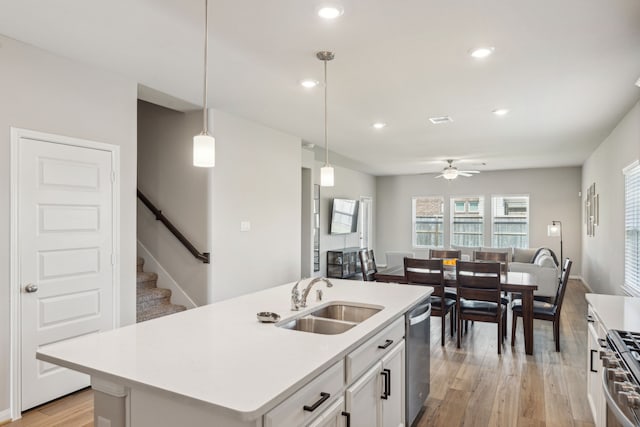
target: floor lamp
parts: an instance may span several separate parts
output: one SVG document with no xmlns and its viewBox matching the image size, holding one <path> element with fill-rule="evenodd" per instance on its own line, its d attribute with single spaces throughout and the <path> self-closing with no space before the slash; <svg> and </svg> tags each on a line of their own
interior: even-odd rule
<svg viewBox="0 0 640 427">
<path fill-rule="evenodd" d="M 548 225 L 547 230 L 548 228 L 548 236 L 551 237 L 560 237 L 560 250 L 561 254 L 560 265 L 562 265 L 564 259 L 563 258 L 563 248 L 562 229 L 562 225 L 561 221 L 555 220 L 553 220 L 551 225 Z"/>
</svg>

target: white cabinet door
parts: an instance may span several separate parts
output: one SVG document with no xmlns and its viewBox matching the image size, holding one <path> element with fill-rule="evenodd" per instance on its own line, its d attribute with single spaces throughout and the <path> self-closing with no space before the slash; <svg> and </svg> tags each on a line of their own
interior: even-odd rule
<svg viewBox="0 0 640 427">
<path fill-rule="evenodd" d="M 381 409 L 381 363 L 378 362 L 352 385 L 346 391 L 346 411 L 351 415 L 351 427 L 381 427 L 380 417 Z"/>
<path fill-rule="evenodd" d="M 404 367 L 405 355 L 405 348 L 404 341 L 402 341 L 382 359 L 382 401 L 382 427 L 398 427 L 404 425 L 405 411 L 405 398 L 404 394 L 405 390 L 405 371 Z"/>
<path fill-rule="evenodd" d="M 345 412 L 345 402 L 344 397 L 340 397 L 337 401 L 322 413 L 315 421 L 308 425 L 308 427 L 346 427 L 347 423 L 346 424 L 347 417 L 351 417 L 349 413 Z"/>
<path fill-rule="evenodd" d="M 604 334 L 595 315 L 590 310 L 589 314 L 588 335 L 587 368 L 587 386 L 588 400 L 592 413 L 596 427 L 605 427 L 605 400 L 602 387 L 602 364 L 599 358 L 600 345 L 597 338 L 604 338 Z"/>
</svg>

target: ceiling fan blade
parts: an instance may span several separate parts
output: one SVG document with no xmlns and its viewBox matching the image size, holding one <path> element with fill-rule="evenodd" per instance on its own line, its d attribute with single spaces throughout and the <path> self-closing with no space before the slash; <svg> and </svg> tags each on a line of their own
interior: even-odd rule
<svg viewBox="0 0 640 427">
<path fill-rule="evenodd" d="M 461 176 L 467 177 L 471 177 L 474 175 L 465 172 L 463 171 L 459 171 L 458 175 Z"/>
<path fill-rule="evenodd" d="M 440 178 L 444 176 L 445 175 L 442 174 L 435 176 L 435 178 Z"/>
<path fill-rule="evenodd" d="M 462 170 L 464 171 L 459 171 L 459 173 L 476 174 L 480 173 L 480 171 L 474 170 Z"/>
</svg>

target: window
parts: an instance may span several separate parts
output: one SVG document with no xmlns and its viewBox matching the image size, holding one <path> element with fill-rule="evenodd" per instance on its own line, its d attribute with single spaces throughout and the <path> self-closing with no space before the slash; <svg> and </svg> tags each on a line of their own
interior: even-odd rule
<svg viewBox="0 0 640 427">
<path fill-rule="evenodd" d="M 492 196 L 492 247 L 510 247 L 525 248 L 529 247 L 529 196 Z"/>
<path fill-rule="evenodd" d="M 637 161 L 623 170 L 625 185 L 625 250 L 624 287 L 627 292 L 636 296 L 640 296 L 640 165 Z"/>
<path fill-rule="evenodd" d="M 451 245 L 473 247 L 479 247 L 484 246 L 484 201 L 483 197 L 477 196 L 472 197 L 457 197 L 451 199 L 452 210 L 451 221 Z"/>
<path fill-rule="evenodd" d="M 443 211 L 444 199 L 440 196 L 433 196 L 431 197 L 413 197 L 412 202 L 413 232 L 413 246 L 419 248 L 444 247 L 444 234 Z"/>
</svg>

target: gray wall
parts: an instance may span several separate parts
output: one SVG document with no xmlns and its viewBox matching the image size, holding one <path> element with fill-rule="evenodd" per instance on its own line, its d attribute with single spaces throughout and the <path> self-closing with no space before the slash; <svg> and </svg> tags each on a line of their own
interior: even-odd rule
<svg viewBox="0 0 640 427">
<path fill-rule="evenodd" d="M 210 224 L 209 246 L 212 250 L 212 266 L 209 280 L 208 301 L 216 301 L 255 291 L 295 280 L 300 275 L 301 221 L 301 139 L 231 115 L 221 111 L 213 110 L 213 128 L 216 139 L 216 167 L 211 170 L 209 198 Z M 240 232 L 240 221 L 251 221 L 251 232 Z"/>
<path fill-rule="evenodd" d="M 0 240 L 0 310 L 0 412 L 9 407 L 9 353 L 10 347 L 9 308 L 10 176 L 10 127 L 16 127 L 96 141 L 121 146 L 121 198 L 120 202 L 121 234 L 121 324 L 125 325 L 135 321 L 135 278 L 136 226 L 135 222 L 136 144 L 136 108 L 137 84 L 132 80 L 79 63 L 64 59 L 0 35 L 0 124 Z"/>
<path fill-rule="evenodd" d="M 208 169 L 193 167 L 192 152 L 192 137 L 202 131 L 202 112 L 181 113 L 139 100 L 138 105 L 138 187 L 201 252 L 209 252 L 207 233 L 208 227 Z M 199 306 L 207 303 L 207 285 L 208 267 L 193 256 L 153 215 L 142 203 L 138 200 L 137 235 L 141 242 L 194 301 Z"/>
<path fill-rule="evenodd" d="M 572 275 L 579 276 L 581 271 L 581 203 L 578 195 L 581 185 L 581 168 L 577 167 L 538 169 L 483 172 L 470 178 L 462 177 L 452 181 L 435 179 L 433 174 L 377 177 L 377 213 L 376 222 L 377 238 L 375 246 L 378 260 L 382 263 L 386 251 L 412 251 L 422 255 L 426 254 L 425 249 L 412 249 L 412 196 L 445 196 L 445 246 L 449 245 L 449 197 L 483 195 L 485 202 L 485 244 L 490 247 L 491 196 L 505 194 L 528 194 L 530 198 L 529 242 L 531 247 L 545 246 L 551 248 L 560 256 L 559 238 L 547 237 L 547 226 L 553 220 L 562 220 L 563 230 L 564 256 L 573 259 Z"/>
<path fill-rule="evenodd" d="M 591 155 L 584 164 L 582 175 L 583 196 L 587 187 L 595 183 L 596 192 L 599 196 L 600 223 L 596 228 L 594 237 L 586 237 L 586 228 L 582 220 L 583 249 L 582 258 L 584 279 L 594 292 L 609 294 L 623 294 L 621 287 L 624 281 L 624 180 L 622 169 L 634 161 L 640 159 L 640 103 L 637 103 L 629 112 L 606 139 Z"/>
<path fill-rule="evenodd" d="M 332 202 L 333 198 L 341 198 L 358 200 L 362 197 L 373 197 L 373 207 L 372 211 L 374 228 L 370 246 L 375 247 L 376 238 L 375 215 L 377 201 L 376 196 L 376 178 L 367 174 L 333 164 L 334 170 L 335 187 L 320 187 L 320 271 L 318 275 L 325 276 L 326 272 L 327 250 L 340 249 L 347 247 L 356 247 L 360 245 L 358 232 L 345 235 L 329 235 L 329 229 L 331 217 Z M 316 160 L 315 175 L 315 182 L 320 183 L 320 169 L 325 163 Z"/>
</svg>

